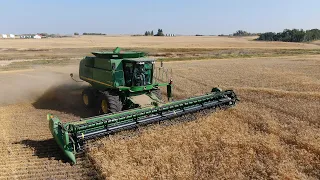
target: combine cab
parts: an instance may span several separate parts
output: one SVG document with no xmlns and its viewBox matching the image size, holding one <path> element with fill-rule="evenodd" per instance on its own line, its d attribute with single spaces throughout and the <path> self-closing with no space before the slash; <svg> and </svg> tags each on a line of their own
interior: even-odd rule
<svg viewBox="0 0 320 180">
<path fill-rule="evenodd" d="M 120 48 L 116 48 L 113 52 L 92 52 L 96 57 L 86 57 L 80 62 L 79 75 L 81 79 L 93 85 L 82 92 L 83 101 L 86 107 L 98 109 L 97 110 L 99 114 L 112 113 L 133 108 L 151 106 L 158 106 L 161 102 L 161 95 L 159 87 L 162 86 L 167 86 L 171 90 L 171 83 L 160 83 L 155 80 L 154 73 L 154 66 L 155 60 L 146 58 L 144 52 L 120 52 Z M 168 98 L 171 98 L 171 93 L 168 93 Z"/>
<path fill-rule="evenodd" d="M 77 122 L 63 123 L 55 116 L 48 114 L 49 126 L 52 134 L 57 143 L 71 161 L 76 164 L 75 154 L 82 151 L 85 141 L 120 131 L 151 123 L 171 119 L 186 114 L 209 108 L 230 107 L 235 105 L 237 100 L 237 96 L 232 90 L 222 91 L 218 88 L 213 88 L 211 92 L 202 96 L 192 97 L 188 99 L 176 101 L 171 101 L 172 97 L 172 81 L 162 66 L 156 70 L 155 65 L 155 60 L 146 58 L 144 52 L 120 52 L 120 48 L 116 48 L 113 52 L 96 52 L 92 53 L 96 57 L 86 57 L 80 62 L 79 75 L 81 79 L 91 84 L 91 87 L 83 90 L 82 97 L 84 105 L 88 108 L 95 108 L 100 115 L 84 119 Z M 167 92 L 168 103 L 163 103 L 159 86 L 166 86 Z M 159 81 L 164 79 L 168 82 Z"/>
</svg>

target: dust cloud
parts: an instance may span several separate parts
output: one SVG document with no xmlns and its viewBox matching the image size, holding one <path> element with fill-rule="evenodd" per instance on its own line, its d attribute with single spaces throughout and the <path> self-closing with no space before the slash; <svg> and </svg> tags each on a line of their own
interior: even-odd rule
<svg viewBox="0 0 320 180">
<path fill-rule="evenodd" d="M 68 71 L 61 72 L 52 68 L 49 71 L 45 69 L 40 69 L 20 71 L 16 71 L 0 72 L 0 81 L 1 85 L 0 94 L 0 106 L 4 106 L 14 104 L 27 103 L 31 103 L 37 109 L 46 109 L 55 110 L 72 114 L 83 117 L 92 115 L 89 113 L 85 113 L 84 108 L 81 101 L 81 95 L 82 89 L 89 85 L 85 82 L 81 83 L 78 83 L 72 80 L 69 76 Z M 77 72 L 71 69 L 70 72 Z"/>
</svg>

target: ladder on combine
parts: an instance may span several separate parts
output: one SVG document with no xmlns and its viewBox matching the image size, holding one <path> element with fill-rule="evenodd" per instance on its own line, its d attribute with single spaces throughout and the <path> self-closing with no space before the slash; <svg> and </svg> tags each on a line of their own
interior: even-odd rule
<svg viewBox="0 0 320 180">
<path fill-rule="evenodd" d="M 153 72 L 154 72 L 153 74 L 154 82 L 160 83 L 164 83 L 169 82 L 173 75 L 173 73 L 172 69 L 170 69 L 163 67 L 163 63 L 162 60 L 160 63 L 160 67 L 154 66 Z"/>
</svg>

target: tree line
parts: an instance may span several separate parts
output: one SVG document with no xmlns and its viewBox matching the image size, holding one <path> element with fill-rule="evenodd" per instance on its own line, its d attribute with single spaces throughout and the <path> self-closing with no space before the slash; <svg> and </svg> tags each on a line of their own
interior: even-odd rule
<svg viewBox="0 0 320 180">
<path fill-rule="evenodd" d="M 107 35 L 103 33 L 88 33 L 84 32 L 83 35 Z"/>
<path fill-rule="evenodd" d="M 151 31 L 146 31 L 144 35 L 147 36 L 154 36 L 154 34 L 153 30 Z"/>
<path fill-rule="evenodd" d="M 303 29 L 297 30 L 299 29 L 295 29 L 289 30 L 291 29 L 286 29 L 282 31 L 284 32 L 273 33 L 275 32 L 268 32 L 260 34 L 258 38 L 255 40 L 268 41 L 274 41 L 293 42 L 305 42 L 312 41 L 320 39 L 320 30 L 318 29 L 313 29 L 304 31 Z"/>
<path fill-rule="evenodd" d="M 239 30 L 232 34 L 234 36 L 255 36 L 258 34 L 256 33 L 250 33 L 246 31 L 242 30 Z"/>
<path fill-rule="evenodd" d="M 146 31 L 144 35 L 147 36 L 164 36 L 163 30 L 162 29 L 158 29 L 158 31 L 155 35 L 152 29 L 152 31 Z"/>
</svg>

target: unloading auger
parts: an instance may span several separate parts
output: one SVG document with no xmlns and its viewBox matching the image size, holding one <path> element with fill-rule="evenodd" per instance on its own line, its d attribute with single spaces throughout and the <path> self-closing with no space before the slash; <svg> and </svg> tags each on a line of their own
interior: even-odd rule
<svg viewBox="0 0 320 180">
<path fill-rule="evenodd" d="M 154 67 L 154 60 L 143 58 L 145 53 L 139 52 L 120 52 L 120 48 L 116 48 L 113 52 L 106 52 L 92 53 L 97 57 L 86 57 L 80 62 L 79 75 L 81 79 L 91 84 L 91 87 L 84 89 L 82 96 L 84 105 L 89 108 L 96 108 L 101 115 L 83 119 L 76 122 L 63 123 L 56 117 L 50 114 L 47 115 L 50 130 L 57 143 L 67 157 L 74 163 L 76 163 L 76 154 L 84 150 L 84 146 L 86 141 L 111 134 L 122 130 L 131 129 L 143 125 L 161 121 L 167 120 L 187 114 L 210 108 L 226 108 L 234 106 L 238 100 L 236 94 L 231 90 L 222 91 L 218 88 L 213 88 L 210 93 L 200 96 L 192 97 L 187 99 L 162 103 L 159 86 L 166 86 L 168 100 L 172 99 L 172 82 L 171 77 L 168 83 L 162 82 L 158 79 L 163 79 L 164 73 L 162 65 L 158 70 Z"/>
</svg>

